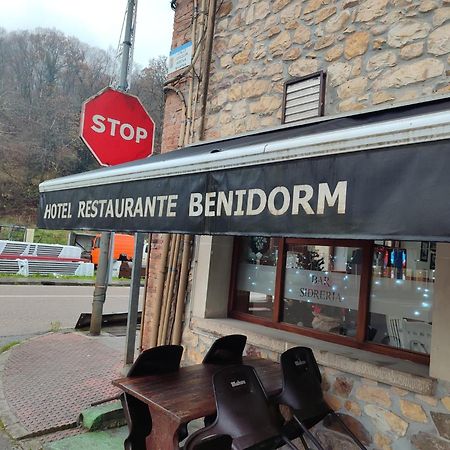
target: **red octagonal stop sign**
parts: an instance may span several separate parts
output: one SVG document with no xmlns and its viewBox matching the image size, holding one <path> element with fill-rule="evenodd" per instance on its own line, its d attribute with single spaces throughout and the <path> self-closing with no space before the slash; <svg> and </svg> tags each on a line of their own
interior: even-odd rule
<svg viewBox="0 0 450 450">
<path fill-rule="evenodd" d="M 101 165 L 106 166 L 114 165 L 147 157 L 153 153 L 154 130 L 155 126 L 153 121 L 138 98 L 134 96 L 107 87 L 83 103 L 81 116 L 80 135 L 82 139 Z"/>
</svg>

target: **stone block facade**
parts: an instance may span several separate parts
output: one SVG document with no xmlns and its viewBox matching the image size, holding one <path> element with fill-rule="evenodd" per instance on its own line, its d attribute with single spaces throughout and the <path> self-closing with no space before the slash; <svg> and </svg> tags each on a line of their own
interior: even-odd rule
<svg viewBox="0 0 450 450">
<path fill-rule="evenodd" d="M 222 3 L 217 21 L 212 60 L 207 127 L 207 138 L 218 138 L 280 125 L 283 85 L 289 78 L 303 76 L 322 70 L 327 74 L 325 105 L 325 115 L 361 110 L 380 105 L 417 99 L 450 92 L 449 73 L 450 31 L 450 3 L 446 1 L 384 0 L 355 1 L 351 0 L 311 0 L 307 1 L 289 0 L 227 0 Z"/>
</svg>

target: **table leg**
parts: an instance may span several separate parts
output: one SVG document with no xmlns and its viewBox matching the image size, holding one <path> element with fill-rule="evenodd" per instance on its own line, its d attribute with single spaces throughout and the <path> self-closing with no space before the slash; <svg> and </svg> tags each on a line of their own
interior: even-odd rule
<svg viewBox="0 0 450 450">
<path fill-rule="evenodd" d="M 146 448 L 149 450 L 174 450 L 179 448 L 178 429 L 182 423 L 175 417 L 158 409 L 154 409 L 149 405 L 150 412 L 152 420 L 152 430 L 146 441 Z"/>
</svg>

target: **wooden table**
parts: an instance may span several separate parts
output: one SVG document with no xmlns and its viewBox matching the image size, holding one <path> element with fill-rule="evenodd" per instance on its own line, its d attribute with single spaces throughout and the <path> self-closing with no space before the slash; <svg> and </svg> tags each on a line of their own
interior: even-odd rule
<svg viewBox="0 0 450 450">
<path fill-rule="evenodd" d="M 156 450 L 167 450 L 178 449 L 178 435 L 177 431 L 181 424 L 209 415 L 214 414 L 216 410 L 212 382 L 212 375 L 225 366 L 203 364 L 181 367 L 178 371 L 169 374 L 116 379 L 113 384 L 129 394 L 148 404 L 152 419 L 152 431 L 148 437 L 146 443 L 147 449 Z M 244 358 L 244 363 L 255 368 L 269 396 L 278 393 L 282 385 L 280 368 L 279 364 L 269 360 Z"/>
</svg>

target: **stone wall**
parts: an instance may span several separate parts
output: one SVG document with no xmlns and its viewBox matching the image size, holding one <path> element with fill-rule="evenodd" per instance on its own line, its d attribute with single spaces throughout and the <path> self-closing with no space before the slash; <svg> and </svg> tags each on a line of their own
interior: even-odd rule
<svg viewBox="0 0 450 450">
<path fill-rule="evenodd" d="M 450 383 L 439 382 L 433 396 L 422 395 L 326 367 L 321 367 L 326 402 L 339 413 L 345 422 L 369 449 L 388 450 L 450 450 L 450 398 L 449 393 Z M 184 364 L 200 363 L 216 336 L 186 328 L 183 337 L 183 343 L 185 347 Z M 328 450 L 355 450 L 359 449 L 340 430 L 338 425 L 331 420 L 326 420 L 313 429 Z M 271 359 L 277 361 L 280 355 L 275 349 L 277 345 L 273 344 L 273 349 L 263 348 L 252 342 L 246 346 L 246 355 Z"/>
<path fill-rule="evenodd" d="M 356 110 L 450 92 L 448 77 L 450 44 L 450 0 L 444 0 L 308 0 L 224 0 L 218 16 L 212 61 L 207 126 L 207 138 L 217 138 L 280 125 L 283 85 L 289 78 L 306 75 L 322 69 L 327 73 L 325 115 Z"/>
</svg>

